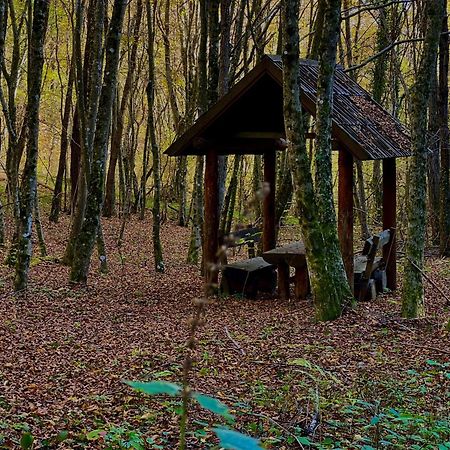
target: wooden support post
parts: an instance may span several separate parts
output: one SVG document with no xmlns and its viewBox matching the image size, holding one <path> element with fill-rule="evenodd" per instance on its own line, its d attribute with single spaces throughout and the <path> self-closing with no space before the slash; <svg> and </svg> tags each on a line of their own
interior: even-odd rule
<svg viewBox="0 0 450 450">
<path fill-rule="evenodd" d="M 218 278 L 217 262 L 218 260 L 218 237 L 219 219 L 218 202 L 219 198 L 218 185 L 218 156 L 216 151 L 212 149 L 207 151 L 206 156 L 205 173 L 204 212 L 205 216 L 204 220 L 203 243 L 203 255 L 204 273 L 207 279 L 207 285 L 217 284 Z"/>
<path fill-rule="evenodd" d="M 353 237 L 353 223 L 354 225 L 353 214 L 353 157 L 349 150 L 340 148 L 339 152 L 338 167 L 339 172 L 338 176 L 338 231 L 343 260 L 350 286 L 353 291 L 354 285 L 353 276 L 354 272 L 353 263 L 354 265 Z"/>
<path fill-rule="evenodd" d="M 288 264 L 284 261 L 280 261 L 277 265 L 278 277 L 277 276 L 278 284 L 278 293 L 279 297 L 283 300 L 288 300 L 290 297 L 290 269 Z"/>
<path fill-rule="evenodd" d="M 306 266 L 302 267 L 297 267 L 295 270 L 295 295 L 297 299 L 305 299 L 308 294 L 309 290 L 309 278 L 308 271 Z"/>
<path fill-rule="evenodd" d="M 265 185 L 264 189 L 263 212 L 263 252 L 276 248 L 276 234 L 275 211 L 275 197 L 276 175 L 276 149 L 264 153 L 264 179 Z"/>
<path fill-rule="evenodd" d="M 396 162 L 395 158 L 390 158 L 388 159 L 383 159 L 383 230 L 391 229 L 391 241 L 383 247 L 383 258 L 386 262 L 386 269 L 387 287 L 392 290 L 396 290 L 397 280 L 396 269 L 397 261 L 396 236 L 396 205 L 397 201 L 396 194 Z"/>
</svg>

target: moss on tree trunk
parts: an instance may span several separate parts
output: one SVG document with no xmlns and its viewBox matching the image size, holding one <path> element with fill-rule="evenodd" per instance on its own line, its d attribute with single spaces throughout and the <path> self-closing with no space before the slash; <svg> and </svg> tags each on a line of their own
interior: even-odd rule
<svg viewBox="0 0 450 450">
<path fill-rule="evenodd" d="M 95 135 L 93 139 L 93 156 L 88 181 L 88 192 L 83 223 L 75 243 L 74 256 L 70 276 L 71 282 L 86 282 L 89 270 L 91 257 L 97 236 L 103 200 L 106 157 L 110 129 L 112 110 L 117 82 L 118 65 L 120 56 L 119 52 L 124 13 L 127 2 L 123 0 L 115 0 L 105 45 L 106 61 L 95 130 Z"/>
<path fill-rule="evenodd" d="M 441 0 L 428 0 L 425 6 L 426 22 L 425 41 L 419 68 L 414 85 L 411 91 L 411 139 L 413 156 L 409 165 L 408 180 L 407 214 L 408 218 L 407 236 L 402 299 L 402 316 L 409 318 L 420 317 L 424 312 L 424 295 L 422 275 L 425 239 L 426 217 L 426 184 L 427 162 L 427 142 L 426 138 L 428 101 L 430 94 L 432 76 L 436 68 L 437 52 L 443 12 Z"/>
<path fill-rule="evenodd" d="M 37 191 L 37 173 L 39 126 L 39 113 L 43 66 L 44 60 L 44 44 L 49 12 L 49 0 L 35 0 L 33 11 L 33 20 L 29 46 L 29 56 L 27 86 L 28 101 L 27 110 L 27 126 L 28 130 L 25 165 L 23 170 L 19 201 L 20 210 L 19 221 L 19 231 L 17 247 L 17 256 L 14 285 L 15 291 L 21 291 L 27 287 L 29 270 L 32 254 L 32 234 L 33 212 Z"/>
<path fill-rule="evenodd" d="M 302 112 L 300 100 L 299 59 L 298 0 L 285 0 L 283 4 L 283 37 L 284 41 L 283 64 L 283 92 L 285 125 L 293 174 L 294 184 L 297 188 L 296 195 L 300 217 L 300 221 L 310 276 L 317 319 L 322 321 L 335 319 L 341 315 L 343 307 L 351 302 L 352 296 L 343 268 L 342 258 L 336 245 L 330 249 L 330 238 L 333 246 L 333 235 L 337 236 L 332 210 L 330 211 L 330 197 L 332 200 L 331 181 L 326 174 L 331 174 L 331 163 L 328 159 L 326 146 L 331 146 L 331 136 L 327 136 L 331 130 L 327 116 L 331 113 L 330 81 L 334 72 L 326 64 L 322 64 L 321 75 L 323 84 L 321 93 L 323 104 L 318 108 L 322 122 L 320 145 L 324 145 L 315 165 L 326 166 L 324 179 L 320 181 L 317 194 L 314 189 L 305 137 L 305 118 Z M 329 32 L 338 33 L 338 28 L 333 21 L 338 20 L 339 12 L 334 10 L 336 6 L 333 1 L 329 6 L 328 22 L 324 25 Z M 319 195 L 328 197 L 328 200 L 316 200 Z M 336 45 L 337 35 L 331 41 L 330 45 Z M 322 224 L 322 218 L 327 222 Z M 332 15 L 337 13 L 337 18 Z"/>
</svg>

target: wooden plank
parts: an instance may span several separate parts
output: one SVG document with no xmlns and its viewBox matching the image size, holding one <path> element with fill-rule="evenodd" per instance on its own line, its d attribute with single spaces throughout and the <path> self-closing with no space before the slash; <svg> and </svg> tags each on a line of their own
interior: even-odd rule
<svg viewBox="0 0 450 450">
<path fill-rule="evenodd" d="M 353 288 L 353 263 L 354 259 L 353 242 L 353 225 L 354 221 L 353 216 L 353 155 L 346 149 L 342 148 L 339 152 L 338 167 L 339 171 L 338 176 L 338 231 L 342 254 L 345 268 L 350 286 Z"/>
<path fill-rule="evenodd" d="M 390 230 L 385 230 L 383 231 L 377 235 L 378 239 L 378 246 L 377 250 L 381 248 L 385 245 L 389 243 L 391 234 Z M 364 246 L 362 253 L 364 255 L 368 255 L 368 254 L 371 249 L 373 244 L 374 236 L 372 236 L 366 240 Z"/>
<path fill-rule="evenodd" d="M 275 197 L 276 175 L 276 153 L 274 148 L 270 151 L 267 151 L 264 155 L 264 184 L 265 182 L 264 190 L 266 190 L 263 201 L 263 251 L 267 251 L 276 247 L 276 234 L 275 211 Z"/>
<path fill-rule="evenodd" d="M 269 267 L 273 267 L 273 265 L 268 263 L 261 257 L 256 257 L 250 259 L 239 261 L 225 265 L 226 268 L 233 268 L 242 270 L 247 272 L 251 272 L 259 270 L 263 268 Z"/>
<path fill-rule="evenodd" d="M 297 299 L 305 299 L 309 292 L 309 276 L 306 267 L 301 268 L 297 268 L 295 271 L 295 275 L 294 279 L 295 283 L 295 295 Z"/>
<path fill-rule="evenodd" d="M 297 268 L 301 268 L 306 267 L 306 251 L 303 242 L 296 242 L 280 247 L 279 247 L 263 253 L 263 258 L 268 262 L 272 264 L 277 265 L 281 261 L 287 262 L 289 266 Z"/>
<path fill-rule="evenodd" d="M 290 276 L 289 265 L 285 261 L 281 261 L 277 264 L 278 274 L 278 291 L 279 297 L 283 300 L 288 300 L 290 297 L 290 286 L 289 288 L 290 280 Z"/>
<path fill-rule="evenodd" d="M 218 182 L 218 157 L 216 151 L 211 149 L 206 153 L 205 176 L 205 190 L 204 199 L 205 215 L 204 228 L 203 251 L 203 264 L 208 286 L 217 284 L 218 278 L 218 270 L 217 266 L 218 260 L 218 231 L 220 218 L 218 208 L 219 201 Z"/>
<path fill-rule="evenodd" d="M 365 270 L 367 265 L 367 256 L 361 255 L 359 255 L 354 258 L 354 270 L 355 278 L 360 278 L 362 274 Z M 372 271 L 376 270 L 380 265 L 382 261 L 382 257 L 376 257 L 373 262 L 372 269 Z"/>
<path fill-rule="evenodd" d="M 397 207 L 396 186 L 396 160 L 393 158 L 383 159 L 383 229 L 390 229 L 390 242 L 383 247 L 383 257 L 386 263 L 386 267 L 387 287 L 392 290 L 395 290 L 397 286 L 397 259 L 396 236 L 396 211 Z"/>
</svg>

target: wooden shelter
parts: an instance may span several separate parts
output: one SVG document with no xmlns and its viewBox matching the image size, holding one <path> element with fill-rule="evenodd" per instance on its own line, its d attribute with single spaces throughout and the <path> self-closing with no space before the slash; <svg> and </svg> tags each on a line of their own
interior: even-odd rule
<svg viewBox="0 0 450 450">
<path fill-rule="evenodd" d="M 206 155 L 205 184 L 205 215 L 203 249 L 205 261 L 215 263 L 217 258 L 219 217 L 218 204 L 218 155 L 243 154 L 264 154 L 264 180 L 270 187 L 270 193 L 264 198 L 263 213 L 263 251 L 270 250 L 276 246 L 275 201 L 276 169 L 276 152 L 286 148 L 283 112 L 282 78 L 283 74 L 281 58 L 277 56 L 265 56 L 261 61 L 166 150 L 166 154 L 172 156 L 195 155 Z M 382 160 L 383 170 L 383 229 L 396 229 L 396 158 L 409 156 L 410 140 L 406 129 L 375 101 L 338 66 L 335 77 L 332 135 L 335 148 L 339 151 L 338 164 L 338 230 L 346 270 L 349 276 L 353 277 L 353 160 Z M 304 110 L 314 117 L 315 113 L 318 62 L 309 60 L 300 60 L 300 77 L 302 88 L 301 100 Z M 394 235 L 392 243 L 386 247 L 387 275 L 388 287 L 394 290 L 396 286 L 396 248 Z"/>
</svg>

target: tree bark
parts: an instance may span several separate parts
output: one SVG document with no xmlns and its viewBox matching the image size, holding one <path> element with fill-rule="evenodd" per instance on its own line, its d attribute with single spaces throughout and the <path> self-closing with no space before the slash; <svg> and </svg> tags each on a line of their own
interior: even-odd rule
<svg viewBox="0 0 450 450">
<path fill-rule="evenodd" d="M 449 117 L 448 105 L 449 95 L 448 81 L 449 65 L 449 51 L 448 28 L 447 2 L 442 0 L 445 12 L 442 27 L 442 31 L 439 44 L 439 79 L 438 102 L 440 125 L 440 161 L 441 169 L 440 173 L 439 218 L 440 252 L 441 256 L 450 256 L 450 181 L 449 177 L 450 173 L 450 153 L 449 140 L 450 136 L 448 123 Z"/>
<path fill-rule="evenodd" d="M 334 263 L 333 258 L 328 258 L 328 243 L 325 239 L 321 226 L 316 195 L 314 191 L 309 159 L 306 147 L 305 128 L 305 118 L 302 111 L 300 100 L 299 59 L 299 35 L 298 24 L 299 0 L 283 0 L 283 36 L 284 40 L 283 63 L 283 90 L 286 136 L 289 143 L 289 149 L 298 206 L 300 213 L 300 223 L 306 250 L 306 254 L 317 319 L 322 321 L 335 319 L 341 315 L 343 307 L 351 303 L 352 295 L 342 268 L 342 263 L 329 267 L 329 262 Z M 335 3 L 330 2 L 330 7 L 327 32 L 323 31 L 326 38 L 332 37 L 331 42 L 335 44 L 336 38 L 332 34 L 337 32 L 339 28 L 334 23 L 336 8 Z M 327 65 L 322 63 L 320 77 L 325 81 Z M 321 128 L 323 135 L 321 139 L 326 141 L 325 128 Z M 323 114 L 322 121 L 323 125 L 327 125 L 328 121 Z M 332 198 L 332 192 L 326 192 L 327 197 Z M 332 256 L 336 257 L 334 250 Z"/>
<path fill-rule="evenodd" d="M 107 175 L 103 213 L 103 217 L 110 217 L 115 214 L 115 181 L 117 161 L 122 143 L 122 139 L 124 127 L 124 121 L 125 113 L 128 102 L 133 86 L 133 82 L 135 75 L 137 60 L 137 56 L 140 28 L 143 8 L 141 0 L 137 0 L 136 5 L 136 11 L 134 16 L 133 37 L 133 42 L 131 48 L 127 75 L 124 86 L 116 125 L 112 132 L 110 157 Z"/>
<path fill-rule="evenodd" d="M 319 220 L 321 224 L 324 239 L 327 244 L 328 260 L 328 269 L 332 275 L 336 295 L 343 306 L 352 298 L 352 290 L 349 284 L 352 280 L 353 269 L 347 274 L 343 261 L 337 231 L 336 213 L 334 208 L 333 191 L 332 158 L 332 145 L 331 138 L 334 74 L 336 63 L 337 44 L 340 28 L 340 18 L 341 4 L 340 0 L 326 0 L 323 31 L 319 46 L 319 69 L 317 86 L 316 129 L 315 173 L 315 185 Z M 349 230 L 352 238 L 354 230 Z M 353 248 L 352 240 L 349 245 Z M 351 270 L 353 261 L 350 261 Z M 353 223 L 349 224 L 353 229 Z"/>
<path fill-rule="evenodd" d="M 19 237 L 17 251 L 17 258 L 14 283 L 15 292 L 26 289 L 28 281 L 28 275 L 32 254 L 32 233 L 33 209 L 36 203 L 37 187 L 37 173 L 39 126 L 39 113 L 42 78 L 42 72 L 44 61 L 44 45 L 49 13 L 50 0 L 34 0 L 32 28 L 29 44 L 29 56 L 27 88 L 28 99 L 27 110 L 27 124 L 28 132 L 25 167 L 23 172 L 20 193 L 20 206 Z"/>
<path fill-rule="evenodd" d="M 155 67 L 155 56 L 154 52 L 155 32 L 155 22 L 154 18 L 155 14 L 156 0 L 154 0 L 153 5 L 147 0 L 148 42 L 149 80 L 147 88 L 148 114 L 148 120 L 147 124 L 148 128 L 153 161 L 153 175 L 154 189 L 152 213 L 153 215 L 153 244 L 155 267 L 156 272 L 164 272 L 165 268 L 163 258 L 163 251 L 160 237 L 161 217 L 161 209 L 160 205 L 161 191 L 160 158 L 156 137 L 154 114 Z"/>
<path fill-rule="evenodd" d="M 204 156 L 197 156 L 196 161 L 196 166 L 194 178 L 193 199 L 193 226 L 191 231 L 190 242 L 187 259 L 189 263 L 197 264 L 199 259 L 199 252 L 202 247 L 203 235 L 203 222 L 204 216 L 203 203 L 203 186 Z M 200 0 L 199 5 L 200 27 L 200 39 L 198 57 L 198 107 L 200 115 L 207 110 L 208 105 L 207 86 L 208 86 L 207 59 L 208 21 L 207 4 L 206 0 Z"/>
<path fill-rule="evenodd" d="M 115 0 L 105 45 L 106 53 L 105 68 L 101 92 L 93 145 L 93 154 L 92 165 L 88 180 L 88 193 L 84 221 L 76 243 L 73 262 L 69 279 L 73 282 L 86 282 L 89 270 L 91 256 L 97 235 L 103 201 L 106 156 L 110 129 L 113 103 L 117 85 L 117 76 L 120 53 L 119 52 L 124 13 L 127 4 L 126 0 Z"/>
<path fill-rule="evenodd" d="M 75 71 L 74 62 L 75 64 L 74 58 L 72 57 L 66 94 L 65 98 L 64 109 L 61 126 L 60 156 L 59 157 L 58 170 L 56 178 L 49 220 L 54 223 L 58 222 L 59 215 L 61 208 L 61 201 L 64 176 L 66 168 L 67 152 L 69 141 L 68 137 L 70 116 L 72 107 L 72 98 L 73 86 Z"/>
<path fill-rule="evenodd" d="M 416 80 L 411 91 L 411 139 L 413 156 L 410 161 L 408 175 L 408 182 L 409 188 L 407 200 L 407 208 L 408 222 L 404 269 L 404 279 L 402 297 L 402 315 L 410 319 L 424 315 L 424 296 L 422 274 L 425 236 L 426 197 L 427 143 L 426 139 L 427 121 L 427 108 L 430 94 L 431 80 L 436 67 L 437 52 L 443 16 L 442 0 L 428 0 L 425 7 L 426 22 L 425 40 L 420 65 L 416 74 Z"/>
</svg>

